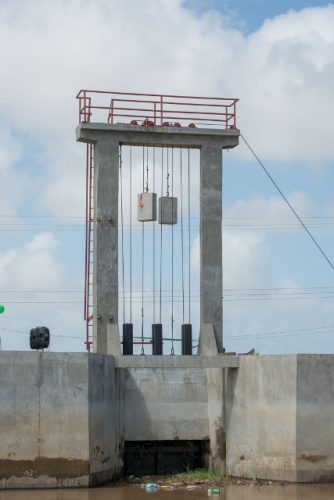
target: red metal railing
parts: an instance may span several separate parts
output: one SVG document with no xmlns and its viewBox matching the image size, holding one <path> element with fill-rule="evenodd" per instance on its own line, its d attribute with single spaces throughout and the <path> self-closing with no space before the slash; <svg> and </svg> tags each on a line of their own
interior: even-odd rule
<svg viewBox="0 0 334 500">
<path fill-rule="evenodd" d="M 239 99 L 231 98 L 166 95 L 116 92 L 89 90 L 80 90 L 77 96 L 79 103 L 79 123 L 85 123 L 93 121 L 112 124 L 119 123 L 125 123 L 140 124 L 152 126 L 158 125 L 191 126 L 203 126 L 208 125 L 226 129 L 236 129 L 236 104 Z"/>
</svg>

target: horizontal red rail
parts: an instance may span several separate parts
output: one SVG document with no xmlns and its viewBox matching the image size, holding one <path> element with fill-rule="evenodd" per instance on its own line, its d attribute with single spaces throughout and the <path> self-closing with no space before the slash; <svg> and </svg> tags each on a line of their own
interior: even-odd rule
<svg viewBox="0 0 334 500">
<path fill-rule="evenodd" d="M 153 344 L 153 342 L 151 341 L 133 341 L 132 344 L 136 345 L 140 345 Z"/>
<path fill-rule="evenodd" d="M 79 122 L 90 122 L 125 123 L 143 119 L 143 124 L 158 125 L 171 124 L 169 120 L 176 120 L 178 125 L 185 126 L 192 124 L 205 126 L 205 124 L 214 125 L 219 128 L 236 128 L 236 110 L 237 98 L 227 98 L 177 95 L 165 95 L 141 93 L 128 93 L 93 90 L 82 90 L 76 95 L 79 102 Z"/>
</svg>

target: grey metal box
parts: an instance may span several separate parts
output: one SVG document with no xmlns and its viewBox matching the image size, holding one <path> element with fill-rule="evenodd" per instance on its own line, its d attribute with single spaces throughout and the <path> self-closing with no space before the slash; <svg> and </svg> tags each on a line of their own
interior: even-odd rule
<svg viewBox="0 0 334 500">
<path fill-rule="evenodd" d="M 158 216 L 158 220 L 160 224 L 167 224 L 171 225 L 173 224 L 177 224 L 177 197 L 160 197 L 159 199 Z"/>
<path fill-rule="evenodd" d="M 139 193 L 137 199 L 137 220 L 141 222 L 156 221 L 157 217 L 156 212 L 157 201 L 157 197 L 156 193 Z"/>
</svg>

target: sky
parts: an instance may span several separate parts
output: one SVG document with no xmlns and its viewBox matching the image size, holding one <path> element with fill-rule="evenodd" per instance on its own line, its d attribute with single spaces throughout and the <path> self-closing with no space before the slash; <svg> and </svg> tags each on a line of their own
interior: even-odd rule
<svg viewBox="0 0 334 500">
<path fill-rule="evenodd" d="M 2 70 L 0 88 L 0 301 L 7 309 L 0 317 L 1 349 L 29 350 L 29 329 L 39 325 L 49 326 L 51 333 L 51 351 L 84 351 L 85 327 L 83 317 L 85 183 L 85 146 L 75 141 L 75 130 L 78 120 L 77 92 L 83 88 L 123 91 L 231 97 L 238 97 L 237 125 L 330 259 L 334 262 L 334 196 L 333 86 L 334 80 L 334 3 L 313 0 L 277 1 L 271 0 L 80 0 L 0 0 L 0 54 Z M 224 270 L 224 344 L 228 351 L 245 352 L 254 347 L 261 354 L 334 352 L 334 272 L 302 228 L 241 140 L 239 147 L 224 154 L 223 208 L 224 212 L 223 260 Z M 198 261 L 198 159 L 194 153 L 191 215 L 192 223 L 190 256 L 192 291 L 191 313 L 195 340 L 198 334 Z M 179 334 L 182 317 L 178 256 L 175 271 L 177 275 L 174 330 Z M 169 291 L 170 237 L 166 231 L 166 260 L 164 268 L 164 289 Z M 167 302 L 164 306 L 164 331 L 169 335 L 171 311 Z M 145 312 L 145 331 L 148 335 L 152 319 L 152 304 L 148 303 Z M 135 152 L 136 189 L 140 189 L 140 152 Z M 137 302 L 134 307 L 136 333 L 140 330 L 140 309 Z M 141 288 L 139 268 L 135 268 L 134 286 Z M 149 296 L 152 290 L 150 272 L 145 284 Z M 127 180 L 128 157 L 125 151 L 125 184 Z M 180 186 L 175 182 L 175 193 L 180 199 Z"/>
</svg>

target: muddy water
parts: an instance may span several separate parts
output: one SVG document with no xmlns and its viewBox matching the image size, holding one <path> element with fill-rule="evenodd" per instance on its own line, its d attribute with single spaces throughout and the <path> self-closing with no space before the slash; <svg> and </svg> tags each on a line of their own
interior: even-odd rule
<svg viewBox="0 0 334 500">
<path fill-rule="evenodd" d="M 334 485 L 325 485 L 273 486 L 245 486 L 228 486 L 222 489 L 220 496 L 208 497 L 207 492 L 207 488 L 200 488 L 190 491 L 185 490 L 169 491 L 161 491 L 150 493 L 145 492 L 140 486 L 125 486 L 119 487 L 111 486 L 107 486 L 94 489 L 50 490 L 32 490 L 0 491 L 0 500 L 205 500 L 254 500 L 334 500 Z"/>
</svg>

